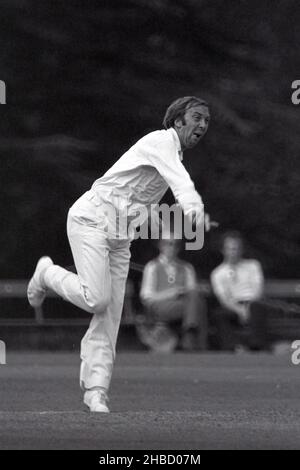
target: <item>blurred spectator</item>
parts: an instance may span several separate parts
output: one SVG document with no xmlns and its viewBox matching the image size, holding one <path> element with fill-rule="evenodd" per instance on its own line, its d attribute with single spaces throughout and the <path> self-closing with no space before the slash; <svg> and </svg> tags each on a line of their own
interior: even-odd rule
<svg viewBox="0 0 300 470">
<path fill-rule="evenodd" d="M 211 277 L 211 282 L 213 291 L 216 296 L 220 306 L 213 316 L 213 322 L 218 330 L 220 345 L 221 349 L 229 350 L 233 350 L 246 339 L 247 345 L 254 349 L 260 349 L 265 346 L 266 328 L 266 317 L 262 314 L 261 310 L 257 313 L 255 301 L 259 301 L 262 298 L 264 289 L 264 278 L 262 269 L 260 263 L 254 259 L 243 259 L 243 241 L 241 235 L 237 232 L 228 232 L 223 236 L 222 247 L 222 251 L 224 258 L 223 263 L 213 270 Z"/>
<path fill-rule="evenodd" d="M 146 308 L 148 321 L 152 326 L 143 332 L 143 342 L 151 349 L 158 350 L 167 349 L 172 350 L 180 343 L 181 348 L 185 350 L 205 349 L 207 333 L 206 320 L 206 305 L 197 291 L 196 276 L 193 266 L 177 257 L 180 249 L 180 241 L 172 236 L 167 239 L 161 239 L 159 243 L 160 253 L 158 257 L 147 264 L 144 271 L 140 295 L 142 302 Z"/>
</svg>

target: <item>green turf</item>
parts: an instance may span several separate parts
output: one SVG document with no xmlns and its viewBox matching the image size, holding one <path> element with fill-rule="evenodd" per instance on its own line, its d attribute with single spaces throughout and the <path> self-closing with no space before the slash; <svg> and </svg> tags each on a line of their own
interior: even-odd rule
<svg viewBox="0 0 300 470">
<path fill-rule="evenodd" d="M 50 353 L 8 353 L 6 366 L 0 366 L 0 449 L 152 449 L 199 449 L 246 448 L 250 449 L 269 448 L 300 448 L 300 366 L 292 365 L 289 355 L 277 356 L 269 354 L 176 354 L 168 356 L 140 353 L 118 354 L 111 390 L 110 415 L 89 414 L 84 409 L 78 384 L 79 357 L 75 354 Z"/>
</svg>

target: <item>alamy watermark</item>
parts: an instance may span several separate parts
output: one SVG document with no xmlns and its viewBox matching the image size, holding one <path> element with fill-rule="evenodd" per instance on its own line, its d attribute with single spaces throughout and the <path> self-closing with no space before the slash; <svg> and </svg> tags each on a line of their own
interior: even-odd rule
<svg viewBox="0 0 300 470">
<path fill-rule="evenodd" d="M 132 212 L 130 201 L 125 196 L 113 195 L 110 202 L 99 199 L 97 194 L 94 194 L 97 209 L 96 210 L 97 227 L 115 238 L 145 239 L 167 239 L 171 237 L 182 240 L 185 239 L 185 250 L 199 250 L 203 247 L 204 241 L 204 230 L 208 228 L 209 223 L 207 217 L 204 213 L 203 206 L 199 206 L 196 210 L 192 209 L 184 214 L 178 203 L 170 206 L 164 203 L 160 204 L 140 205 Z"/>
<path fill-rule="evenodd" d="M 292 83 L 291 88 L 294 90 L 291 96 L 291 100 L 294 105 L 299 105 L 300 103 L 300 80 L 294 80 Z"/>
<path fill-rule="evenodd" d="M 291 356 L 291 360 L 294 365 L 299 365 L 300 363 L 300 340 L 296 340 L 291 344 L 291 348 L 294 350 Z"/>
<path fill-rule="evenodd" d="M 0 104 L 6 104 L 6 85 L 4 81 L 0 80 Z"/>
<path fill-rule="evenodd" d="M 6 363 L 6 346 L 4 341 L 0 340 L 0 365 L 5 365 Z"/>
</svg>

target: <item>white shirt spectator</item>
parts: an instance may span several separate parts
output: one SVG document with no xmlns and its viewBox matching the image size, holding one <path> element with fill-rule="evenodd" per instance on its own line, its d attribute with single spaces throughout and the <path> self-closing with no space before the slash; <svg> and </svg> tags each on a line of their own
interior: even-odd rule
<svg viewBox="0 0 300 470">
<path fill-rule="evenodd" d="M 237 302 L 252 301 L 257 300 L 262 296 L 264 287 L 264 278 L 262 269 L 260 264 L 257 260 L 249 259 L 242 259 L 237 264 L 233 265 L 224 262 L 213 271 L 211 275 L 211 282 L 214 293 L 221 303 L 228 301 Z"/>
</svg>

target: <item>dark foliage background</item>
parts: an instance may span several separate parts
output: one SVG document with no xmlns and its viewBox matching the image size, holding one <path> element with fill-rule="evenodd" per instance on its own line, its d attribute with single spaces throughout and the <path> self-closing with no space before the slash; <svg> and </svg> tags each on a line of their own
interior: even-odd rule
<svg viewBox="0 0 300 470">
<path fill-rule="evenodd" d="M 248 242 L 249 254 L 261 258 L 267 275 L 274 277 L 299 277 L 300 251 L 299 195 L 300 108 L 291 103 L 291 82 L 300 78 L 299 35 L 300 9 L 298 0 L 242 0 L 231 2 L 220 0 L 114 0 L 108 1 L 2 0 L 0 7 L 1 22 L 0 39 L 0 77 L 7 84 L 7 105 L 1 107 L 1 181 L 0 273 L 2 278 L 28 276 L 38 256 L 48 252 L 58 263 L 70 263 L 71 257 L 65 233 L 66 214 L 70 204 L 140 136 L 159 127 L 167 104 L 180 95 L 195 94 L 206 98 L 211 103 L 212 123 L 204 142 L 185 155 L 185 165 L 192 175 L 210 213 L 220 222 L 222 231 L 231 228 L 242 230 Z M 185 254 L 205 277 L 219 261 L 216 232 L 208 236 L 204 251 Z M 155 248 L 150 242 L 136 242 L 133 248 L 133 261 L 145 262 L 153 255 Z"/>
</svg>

